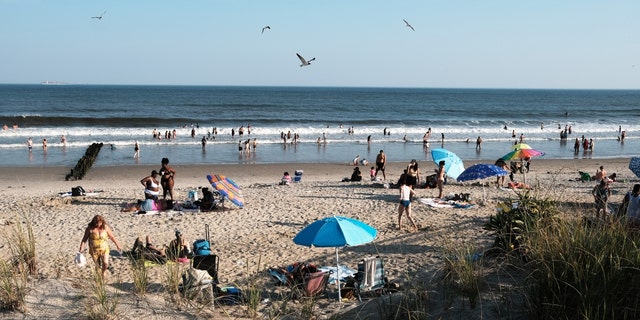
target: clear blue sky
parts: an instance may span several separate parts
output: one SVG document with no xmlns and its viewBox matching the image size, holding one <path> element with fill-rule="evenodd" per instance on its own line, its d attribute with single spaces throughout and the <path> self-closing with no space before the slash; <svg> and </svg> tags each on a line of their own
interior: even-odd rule
<svg viewBox="0 0 640 320">
<path fill-rule="evenodd" d="M 398 1 L 359 0 L 325 1 L 194 0 L 184 1 L 138 0 L 89 1 L 84 0 L 0 0 L 0 83 L 39 83 L 45 80 L 82 84 L 253 85 L 516 88 L 597 88 L 640 89 L 640 0 L 607 1 L 424 0 Z M 308 59 L 317 58 L 311 66 L 300 68 L 296 51 Z M 403 18 L 412 23 L 415 33 L 405 26 Z M 90 19 L 106 10 L 103 20 Z M 266 24 L 272 28 L 260 34 Z"/>
</svg>

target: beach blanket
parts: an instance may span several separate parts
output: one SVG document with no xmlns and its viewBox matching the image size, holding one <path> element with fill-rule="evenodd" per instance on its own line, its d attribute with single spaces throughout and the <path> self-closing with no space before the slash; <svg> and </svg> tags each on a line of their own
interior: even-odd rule
<svg viewBox="0 0 640 320">
<path fill-rule="evenodd" d="M 103 192 L 103 190 L 90 190 L 86 192 L 81 196 L 96 196 Z M 72 196 L 72 192 L 70 191 L 68 192 L 60 192 L 58 193 L 59 197 L 70 197 Z"/>
<path fill-rule="evenodd" d="M 474 205 L 467 203 L 457 202 L 450 200 L 444 200 L 433 198 L 419 198 L 418 201 L 431 207 L 436 208 L 470 208 Z"/>
</svg>

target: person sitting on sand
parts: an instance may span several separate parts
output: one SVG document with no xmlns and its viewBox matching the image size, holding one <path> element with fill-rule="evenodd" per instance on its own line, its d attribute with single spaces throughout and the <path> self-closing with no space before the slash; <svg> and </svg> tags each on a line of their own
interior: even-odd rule
<svg viewBox="0 0 640 320">
<path fill-rule="evenodd" d="M 607 175 L 606 171 L 602 165 L 601 165 L 597 171 L 594 177 L 594 180 L 597 182 L 595 183 L 600 183 Z"/>
<path fill-rule="evenodd" d="M 359 167 L 358 167 L 354 168 L 354 169 L 350 179 L 351 182 L 357 182 L 362 180 L 362 175 L 360 170 Z"/>
<path fill-rule="evenodd" d="M 159 173 L 155 170 L 152 170 L 151 175 L 144 178 L 140 181 L 145 188 L 144 195 L 145 193 L 145 199 L 151 199 L 156 200 L 158 199 L 160 184 L 157 179 Z"/>
<path fill-rule="evenodd" d="M 281 179 L 280 185 L 287 185 L 291 184 L 292 180 L 292 179 L 289 173 L 288 172 L 284 172 L 283 177 Z"/>
<path fill-rule="evenodd" d="M 376 171 L 374 166 L 372 166 L 370 170 L 370 177 L 371 181 L 375 181 L 376 179 Z"/>
<path fill-rule="evenodd" d="M 176 230 L 175 233 L 176 239 L 172 240 L 167 248 L 166 253 L 168 258 L 172 260 L 176 260 L 180 259 L 182 260 L 187 258 L 190 252 L 188 244 L 179 230 Z"/>
<path fill-rule="evenodd" d="M 360 156 L 358 155 L 353 159 L 352 163 L 354 166 L 358 166 L 360 161 Z"/>
</svg>

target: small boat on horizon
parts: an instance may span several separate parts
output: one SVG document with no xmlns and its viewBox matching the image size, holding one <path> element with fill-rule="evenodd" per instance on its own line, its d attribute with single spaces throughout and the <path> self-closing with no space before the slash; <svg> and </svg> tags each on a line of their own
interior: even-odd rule
<svg viewBox="0 0 640 320">
<path fill-rule="evenodd" d="M 46 80 L 48 81 L 44 81 L 40 84 L 45 85 L 65 85 L 69 84 L 67 82 L 55 81 L 50 81 Z"/>
</svg>

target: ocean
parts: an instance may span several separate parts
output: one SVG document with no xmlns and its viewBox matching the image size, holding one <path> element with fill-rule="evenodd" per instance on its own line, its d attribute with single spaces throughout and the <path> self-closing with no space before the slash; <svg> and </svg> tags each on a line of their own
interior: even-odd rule
<svg viewBox="0 0 640 320">
<path fill-rule="evenodd" d="M 203 164 L 320 163 L 348 163 L 356 156 L 373 161 L 380 150 L 384 150 L 390 161 L 431 161 L 429 149 L 443 147 L 455 153 L 468 164 L 494 161 L 510 151 L 513 144 L 522 135 L 526 144 L 545 153 L 544 158 L 556 159 L 613 158 L 638 156 L 640 144 L 640 90 L 562 90 L 474 89 L 280 87 L 61 85 L 18 85 L 0 84 L 0 123 L 7 126 L 0 134 L 0 165 L 5 167 L 54 166 L 73 167 L 91 143 L 105 143 L 94 166 L 110 166 L 160 163 L 161 158 L 168 157 L 173 165 Z M 574 152 L 574 140 L 583 137 L 595 140 L 594 150 Z M 257 148 L 248 152 L 238 152 L 238 143 L 247 139 L 256 140 Z M 298 143 L 284 142 L 280 134 L 299 134 Z M 425 148 L 423 137 L 430 127 L 429 148 Z M 560 140 L 561 130 L 571 127 L 566 140 Z M 140 144 L 140 158 L 134 158 L 134 143 Z M 478 136 L 483 139 L 482 150 L 476 150 L 475 142 Z M 176 130 L 176 139 L 165 139 L 165 133 Z M 26 142 L 31 137 L 35 147 L 29 153 Z M 152 138 L 154 129 L 159 132 L 162 139 Z M 43 138 L 48 140 L 47 151 L 42 148 Z M 237 132 L 242 125 L 245 133 L 240 137 Z M 66 136 L 66 145 L 61 144 L 61 135 Z M 618 141 L 623 130 L 627 138 Z M 202 137 L 207 145 L 202 149 Z"/>
</svg>

